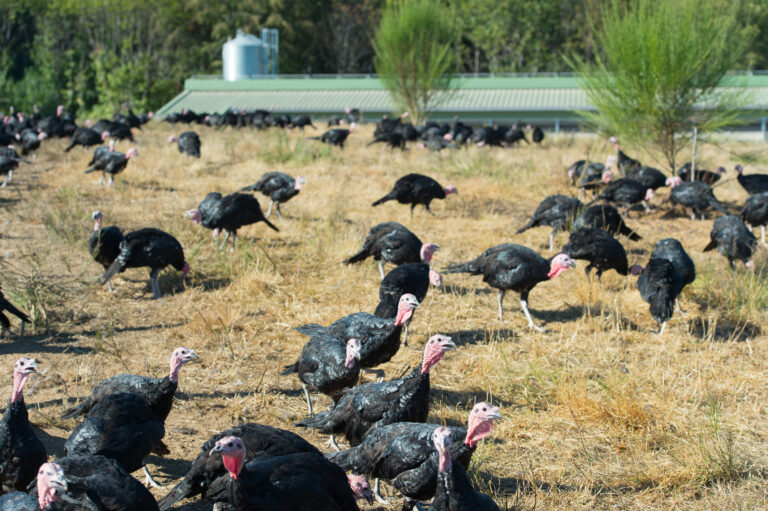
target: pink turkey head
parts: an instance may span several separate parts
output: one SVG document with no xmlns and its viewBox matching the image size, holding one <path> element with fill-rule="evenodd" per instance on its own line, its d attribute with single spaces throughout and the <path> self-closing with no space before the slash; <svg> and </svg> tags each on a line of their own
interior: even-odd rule
<svg viewBox="0 0 768 511">
<path fill-rule="evenodd" d="M 228 472 L 231 478 L 237 480 L 239 474 L 245 462 L 246 456 L 246 448 L 242 440 L 235 436 L 227 436 L 218 440 L 209 454 L 221 453 L 223 465 Z"/>
<path fill-rule="evenodd" d="M 360 475 L 348 474 L 348 482 L 356 501 L 357 500 L 365 499 L 369 504 L 373 504 L 374 500 L 374 494 L 368 481 L 365 476 Z"/>
<path fill-rule="evenodd" d="M 101 139 L 102 141 L 106 141 L 106 139 L 110 136 L 109 132 L 105 130 L 101 134 Z"/>
<path fill-rule="evenodd" d="M 419 303 L 416 297 L 412 294 L 404 294 L 399 298 L 397 314 L 395 321 L 395 326 L 399 326 L 410 320 L 416 307 L 419 307 Z"/>
<path fill-rule="evenodd" d="M 683 182 L 682 178 L 678 176 L 674 176 L 672 177 L 668 177 L 665 182 L 666 186 L 673 188 L 682 184 Z"/>
<path fill-rule="evenodd" d="M 138 151 L 136 148 L 132 147 L 131 149 L 130 147 L 126 153 L 126 158 L 129 159 L 134 156 L 138 156 Z"/>
<path fill-rule="evenodd" d="M 173 352 L 170 359 L 170 374 L 169 378 L 172 383 L 177 383 L 180 370 L 182 366 L 189 362 L 199 360 L 199 358 L 193 350 L 183 347 L 178 347 Z"/>
<path fill-rule="evenodd" d="M 607 184 L 611 182 L 613 178 L 613 174 L 611 170 L 606 170 L 602 173 L 601 180 L 606 184 Z"/>
<path fill-rule="evenodd" d="M 306 179 L 302 176 L 297 176 L 295 180 L 294 189 L 296 190 L 300 190 L 306 183 Z"/>
<path fill-rule="evenodd" d="M 614 145 L 614 146 L 618 151 L 618 138 L 614 136 L 612 136 L 609 138 L 609 142 Z"/>
<path fill-rule="evenodd" d="M 181 271 L 182 271 L 183 278 L 186 278 L 191 268 L 188 262 L 186 261 L 184 261 L 183 266 Z"/>
<path fill-rule="evenodd" d="M 425 264 L 430 264 L 433 256 L 436 251 L 440 250 L 439 246 L 433 243 L 427 243 L 422 245 L 420 252 L 420 256 L 422 260 Z"/>
<path fill-rule="evenodd" d="M 167 143 L 173 143 L 177 142 L 178 139 L 176 135 L 172 135 L 168 138 Z"/>
<path fill-rule="evenodd" d="M 448 185 L 444 190 L 445 194 L 448 195 L 456 193 L 458 193 L 457 188 L 453 185 Z"/>
<path fill-rule="evenodd" d="M 449 447 L 451 443 L 451 430 L 447 427 L 437 427 L 433 433 L 433 443 L 438 453 L 438 470 L 441 474 L 447 472 L 450 466 L 451 462 Z"/>
<path fill-rule="evenodd" d="M 27 357 L 23 357 L 18 359 L 14 366 L 14 373 L 13 386 L 11 400 L 12 403 L 19 401 L 22 397 L 23 386 L 30 374 L 37 372 L 37 367 L 35 359 Z"/>
<path fill-rule="evenodd" d="M 638 276 L 642 274 L 644 270 L 642 266 L 635 264 L 636 265 L 632 265 L 629 269 L 630 274 L 634 276 Z"/>
<path fill-rule="evenodd" d="M 201 224 L 202 218 L 202 216 L 199 210 L 199 209 L 194 208 L 196 209 L 191 209 L 186 212 L 185 216 L 190 218 L 195 224 Z"/>
<path fill-rule="evenodd" d="M 63 492 L 67 491 L 68 487 L 65 475 L 61 466 L 55 463 L 45 463 L 39 467 L 37 479 L 38 497 L 38 504 L 41 509 L 45 510 L 55 502 L 57 498 L 57 492 Z"/>
<path fill-rule="evenodd" d="M 722 176 L 722 175 L 726 173 L 726 169 L 722 166 L 719 166 L 717 169 L 717 174 Z"/>
<path fill-rule="evenodd" d="M 547 277 L 551 279 L 566 271 L 570 268 L 575 267 L 576 265 L 575 261 L 568 255 L 564 253 L 560 253 L 555 256 L 551 261 L 550 271 Z"/>
<path fill-rule="evenodd" d="M 750 260 L 745 263 L 745 265 L 746 267 L 751 270 L 754 270 L 755 266 L 754 261 L 752 260 Z"/>
<path fill-rule="evenodd" d="M 353 368 L 361 356 L 361 344 L 359 340 L 354 338 L 347 341 L 346 350 L 346 354 L 345 367 L 349 368 Z"/>
<path fill-rule="evenodd" d="M 63 105 L 59 105 L 57 106 L 56 115 L 58 117 L 60 117 L 63 113 L 64 108 Z"/>
<path fill-rule="evenodd" d="M 743 168 L 742 165 L 738 164 L 734 167 L 734 168 L 738 174 L 741 174 L 743 172 Z"/>
<path fill-rule="evenodd" d="M 649 201 L 653 199 L 654 195 L 654 191 L 652 188 L 648 188 L 644 199 L 645 201 Z"/>
<path fill-rule="evenodd" d="M 436 334 L 431 337 L 427 342 L 424 352 L 422 364 L 421 374 L 428 373 L 443 357 L 447 351 L 456 349 L 456 345 L 452 341 L 450 337 L 444 335 Z"/>
<path fill-rule="evenodd" d="M 93 212 L 92 218 L 94 222 L 94 231 L 99 231 L 101 228 L 103 217 L 102 213 L 98 210 Z"/>
<path fill-rule="evenodd" d="M 498 419 L 502 419 L 498 408 L 486 402 L 482 402 L 475 405 L 470 414 L 469 419 L 466 438 L 464 442 L 470 447 L 474 447 L 476 443 L 489 435 L 493 428 L 493 420 Z"/>
<path fill-rule="evenodd" d="M 442 285 L 442 279 L 441 275 L 437 271 L 430 269 L 429 272 L 429 280 L 432 285 L 436 287 L 441 287 Z"/>
</svg>

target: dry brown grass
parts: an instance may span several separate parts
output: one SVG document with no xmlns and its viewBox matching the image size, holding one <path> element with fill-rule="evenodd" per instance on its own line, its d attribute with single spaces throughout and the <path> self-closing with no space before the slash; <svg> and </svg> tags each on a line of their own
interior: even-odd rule
<svg viewBox="0 0 768 511">
<path fill-rule="evenodd" d="M 21 168 L 12 187 L 0 191 L 2 251 L 0 276 L 8 294 L 35 317 L 32 336 L 0 342 L 0 366 L 10 389 L 11 365 L 20 354 L 38 357 L 43 374 L 31 381 L 27 396 L 32 422 L 41 427 L 50 451 L 58 456 L 75 422 L 58 420 L 64 400 L 86 395 L 95 383 L 117 372 L 163 375 L 174 346 L 189 345 L 202 359 L 182 371 L 179 398 L 167 422 L 168 459 L 150 458 L 151 468 L 164 483 L 174 484 L 208 436 L 239 421 L 255 421 L 287 428 L 307 412 L 296 378 L 278 376 L 283 365 L 292 362 L 306 340 L 290 328 L 309 321 L 326 324 L 345 313 L 373 309 L 377 301 L 378 274 L 373 263 L 347 267 L 340 260 L 356 250 L 370 225 L 387 220 L 402 221 L 423 239 L 440 243 L 436 266 L 473 257 L 489 246 L 510 240 L 546 253 L 547 228 L 512 234 L 545 195 L 570 192 L 563 170 L 586 153 L 603 159 L 610 147 L 597 139 L 549 138 L 544 148 L 481 149 L 435 154 L 364 147 L 368 132 L 354 134 L 344 152 L 288 135 L 200 128 L 204 157 L 190 161 L 165 142 L 172 128 L 154 124 L 138 135 L 139 154 L 111 190 L 97 187 L 95 175 L 82 175 L 91 151 L 62 152 L 64 141 L 47 142 L 32 166 Z M 474 400 L 489 399 L 500 406 L 505 418 L 476 454 L 472 474 L 504 507 L 532 509 L 765 509 L 768 505 L 768 413 L 766 309 L 768 298 L 766 259 L 761 249 L 755 274 L 730 271 L 718 253 L 701 254 L 712 223 L 671 217 L 666 206 L 657 212 L 627 221 L 645 238 L 638 243 L 622 239 L 633 262 L 644 263 L 656 239 L 678 236 L 697 263 L 699 278 L 682 296 L 686 314 L 675 315 L 662 338 L 650 332 L 654 325 L 632 279 L 606 273 L 602 285 L 587 282 L 580 267 L 536 288 L 529 299 L 535 319 L 550 330 L 544 334 L 529 332 L 515 296 L 507 297 L 505 322 L 496 320 L 495 295 L 477 278 L 449 274 L 443 291 L 432 290 L 412 321 L 413 346 L 402 349 L 386 369 L 390 376 L 419 361 L 421 342 L 435 332 L 450 334 L 460 347 L 435 369 L 432 421 L 462 424 Z M 179 238 L 192 265 L 191 286 L 182 291 L 178 274 L 171 270 L 160 277 L 165 299 L 153 302 L 144 270 L 129 270 L 116 279 L 114 295 L 94 284 L 102 268 L 91 260 L 85 247 L 94 208 L 104 211 L 106 225 L 118 224 L 124 231 L 147 226 L 161 227 Z M 271 169 L 307 176 L 307 188 L 284 207 L 286 218 L 277 234 L 260 225 L 244 228 L 235 252 L 214 252 L 209 232 L 181 217 L 210 191 L 233 192 Z M 409 171 L 423 172 L 458 187 L 460 194 L 434 204 L 435 217 L 392 203 L 371 209 L 370 202 L 387 192 L 396 178 Z M 707 148 L 704 163 L 732 168 L 731 153 L 761 151 L 756 145 L 729 143 L 722 149 Z M 730 181 L 716 188 L 718 198 L 736 204 L 746 197 L 738 185 Z M 298 431 L 319 445 L 325 439 L 311 432 Z M 207 509 L 202 504 L 188 503 L 186 509 Z"/>
</svg>

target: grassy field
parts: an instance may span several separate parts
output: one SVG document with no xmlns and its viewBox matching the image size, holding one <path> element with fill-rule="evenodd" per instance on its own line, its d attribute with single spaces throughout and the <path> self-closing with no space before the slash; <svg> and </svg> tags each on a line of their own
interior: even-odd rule
<svg viewBox="0 0 768 511">
<path fill-rule="evenodd" d="M 42 373 L 29 381 L 26 397 L 31 417 L 52 455 L 59 456 L 76 421 L 58 419 L 66 404 L 88 394 L 93 385 L 117 372 L 166 375 L 171 351 L 181 345 L 195 349 L 202 361 L 183 368 L 176 403 L 166 423 L 170 457 L 150 457 L 150 469 L 162 484 L 174 485 L 208 436 L 241 421 L 254 421 L 295 430 L 320 447 L 326 438 L 290 425 L 307 413 L 298 379 L 278 375 L 283 366 L 294 361 L 306 339 L 291 328 L 310 321 L 325 324 L 355 311 L 372 311 L 377 302 L 379 276 L 374 262 L 348 267 L 340 262 L 358 249 L 370 226 L 383 221 L 401 221 L 423 240 L 440 244 L 434 266 L 470 259 L 489 247 L 506 241 L 526 245 L 547 256 L 548 227 L 514 235 L 541 199 L 553 193 L 573 194 L 564 169 L 586 155 L 603 160 L 613 148 L 596 138 L 549 137 L 543 147 L 479 148 L 436 154 L 364 146 L 373 128 L 353 133 L 344 152 L 305 139 L 297 133 L 215 130 L 200 126 L 203 159 L 189 160 L 164 140 L 185 128 L 154 124 L 137 134 L 138 155 L 110 189 L 97 186 L 98 174 L 83 175 L 92 151 L 79 148 L 64 154 L 65 140 L 46 141 L 32 165 L 20 167 L 11 186 L 0 191 L 0 281 L 7 296 L 35 319 L 26 337 L 0 341 L 0 367 L 6 379 L 0 398 L 10 395 L 12 365 L 19 356 L 35 356 Z M 496 294 L 477 277 L 445 275 L 443 289 L 432 289 L 413 318 L 408 343 L 384 369 L 390 377 L 419 362 L 424 341 L 435 332 L 450 335 L 459 347 L 434 369 L 431 421 L 463 425 L 474 402 L 485 399 L 499 406 L 505 418 L 476 452 L 471 473 L 480 487 L 494 496 L 502 509 L 763 509 L 768 508 L 768 332 L 764 331 L 768 298 L 768 262 L 763 248 L 757 252 L 754 274 L 739 265 L 733 274 L 718 252 L 702 253 L 713 221 L 694 221 L 663 203 L 668 191 L 658 190 L 655 212 L 626 220 L 644 239 L 636 243 L 621 237 L 631 263 L 645 264 L 655 241 L 672 236 L 680 239 L 697 264 L 698 279 L 680 297 L 685 313 L 675 315 L 661 338 L 633 278 L 606 272 L 601 285 L 586 280 L 583 265 L 535 288 L 528 301 L 535 321 L 547 327 L 547 333 L 529 331 L 514 292 L 507 296 L 504 323 L 496 318 Z M 214 250 L 210 232 L 182 217 L 210 191 L 233 192 L 275 169 L 307 177 L 307 186 L 285 206 L 279 234 L 260 224 L 242 229 L 235 252 Z M 104 225 L 118 225 L 124 232 L 153 225 L 178 237 L 191 265 L 191 285 L 183 290 L 179 273 L 169 269 L 160 276 L 164 299 L 152 301 L 147 270 L 129 270 L 114 279 L 115 293 L 95 283 L 103 269 L 90 258 L 86 246 L 96 208 L 104 213 Z M 414 170 L 458 187 L 459 193 L 432 204 L 436 217 L 391 202 L 373 209 L 369 203 L 388 192 L 397 177 Z M 732 167 L 738 155 L 749 159 L 746 172 L 767 171 L 764 145 L 729 143 L 722 147 L 706 147 L 701 158 L 705 168 Z M 714 194 L 735 210 L 747 198 L 730 171 Z M 186 502 L 183 510 L 210 509 L 199 502 Z M 387 486 L 395 510 L 400 508 L 395 492 Z M 555 242 L 562 247 L 568 236 L 560 233 Z M 321 410 L 329 400 L 318 395 Z"/>
</svg>

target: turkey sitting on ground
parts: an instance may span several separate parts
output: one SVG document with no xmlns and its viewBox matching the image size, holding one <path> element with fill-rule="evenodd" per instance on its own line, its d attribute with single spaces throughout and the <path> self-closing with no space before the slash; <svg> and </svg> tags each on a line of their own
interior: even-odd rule
<svg viewBox="0 0 768 511">
<path fill-rule="evenodd" d="M 66 490 L 60 490 L 60 502 L 52 507 L 55 511 L 158 511 L 157 503 L 148 489 L 130 475 L 118 462 L 105 456 L 84 454 L 74 454 L 55 460 L 56 464 L 60 466 L 66 478 Z"/>
<path fill-rule="evenodd" d="M 79 404 L 68 409 L 60 415 L 62 419 L 75 418 L 82 415 L 86 415 L 91 409 L 109 395 L 121 392 L 129 392 L 137 394 L 144 398 L 157 416 L 164 421 L 170 413 L 177 388 L 180 371 L 185 364 L 199 359 L 193 350 L 183 347 L 178 347 L 173 352 L 170 358 L 170 371 L 168 376 L 160 378 L 128 374 L 121 374 L 113 376 L 96 385 L 89 396 Z"/>
<path fill-rule="evenodd" d="M 714 209 L 727 215 L 729 211 L 715 198 L 710 186 L 700 181 L 684 182 L 678 176 L 667 178 L 667 186 L 672 188 L 668 199 L 674 204 L 678 204 L 692 209 L 691 220 L 695 220 L 698 214 L 703 221 L 705 211 L 710 208 Z"/>
<path fill-rule="evenodd" d="M 313 416 L 313 409 L 308 387 L 327 395 L 335 401 L 340 397 L 342 391 L 355 385 L 358 381 L 360 369 L 361 344 L 359 340 L 352 338 L 344 341 L 326 332 L 316 332 L 310 339 L 303 348 L 296 362 L 285 367 L 281 375 L 296 374 L 301 382 L 307 403 L 309 415 Z"/>
<path fill-rule="evenodd" d="M 442 427 L 435 430 L 433 434 L 433 443 L 438 455 L 437 464 L 438 468 L 437 483 L 434 499 L 430 505 L 430 511 L 499 511 L 499 508 L 489 496 L 477 491 L 473 486 L 463 466 L 459 463 L 453 463 L 451 459 L 450 445 L 453 441 L 450 428 Z"/>
<path fill-rule="evenodd" d="M 308 139 L 320 141 L 327 144 L 337 146 L 341 149 L 344 149 L 344 144 L 350 133 L 354 131 L 355 125 L 353 122 L 348 129 L 334 128 L 327 131 L 320 136 L 311 137 L 307 137 Z"/>
<path fill-rule="evenodd" d="M 624 214 L 628 216 L 631 207 L 638 203 L 642 203 L 646 211 L 650 210 L 648 203 L 654 196 L 654 192 L 652 188 L 648 188 L 642 183 L 633 179 L 626 178 L 615 180 L 609 179 L 607 184 L 602 190 L 596 199 L 591 202 L 602 200 L 624 206 L 625 207 Z"/>
<path fill-rule="evenodd" d="M 456 187 L 452 185 L 444 188 L 435 180 L 427 176 L 415 173 L 411 173 L 399 178 L 395 183 L 394 187 L 388 194 L 374 202 L 372 206 L 377 206 L 388 201 L 395 200 L 402 204 L 411 204 L 411 218 L 416 205 L 422 204 L 429 213 L 434 215 L 430 208 L 431 201 L 435 199 L 445 199 L 447 195 L 457 193 Z"/>
<path fill-rule="evenodd" d="M 675 272 L 681 279 L 681 291 L 686 285 L 690 284 L 695 280 L 696 276 L 695 264 L 685 250 L 680 242 L 672 237 L 658 241 L 655 245 L 650 257 L 652 259 L 666 259 L 673 265 Z M 676 310 L 682 312 L 679 303 L 679 295 L 675 299 Z"/>
<path fill-rule="evenodd" d="M 373 382 L 357 386 L 347 391 L 331 410 L 317 414 L 294 425 L 319 429 L 323 433 L 331 435 L 330 445 L 339 450 L 333 435 L 343 434 L 351 446 L 359 445 L 368 433 L 375 428 L 398 422 L 425 422 L 429 414 L 430 370 L 442 359 L 446 352 L 457 348 L 449 337 L 437 334 L 433 336 L 427 341 L 421 363 L 408 375 L 400 379 L 384 382 Z"/>
<path fill-rule="evenodd" d="M 403 510 L 410 510 L 416 501 L 429 499 L 435 494 L 437 479 L 437 456 L 429 441 L 435 431 L 441 425 L 406 422 L 400 422 L 374 429 L 366 437 L 359 446 L 325 455 L 345 470 L 377 479 L 374 492 L 380 502 L 388 504 L 386 500 L 381 497 L 379 489 L 379 479 L 386 480 L 405 496 Z M 472 456 L 480 441 L 487 437 L 493 431 L 493 421 L 502 418 L 498 408 L 484 401 L 475 405 L 470 414 L 467 428 L 451 427 L 451 457 L 468 468 Z"/>
<path fill-rule="evenodd" d="M 168 139 L 168 143 L 172 143 L 177 142 L 177 145 L 179 152 L 196 158 L 200 158 L 200 150 L 201 144 L 200 139 L 197 133 L 193 131 L 187 131 L 182 133 L 177 137 L 174 135 Z"/>
<path fill-rule="evenodd" d="M 726 173 L 726 169 L 721 166 L 717 168 L 717 172 L 712 172 L 707 170 L 695 169 L 692 177 L 691 172 L 692 165 L 690 162 L 684 164 L 678 169 L 677 174 L 682 180 L 687 182 L 692 181 L 700 181 L 712 186 Z"/>
<path fill-rule="evenodd" d="M 592 228 L 605 230 L 613 235 L 621 234 L 634 241 L 642 239 L 637 233 L 625 224 L 617 209 L 609 205 L 596 205 L 588 208 L 579 215 L 573 223 L 572 227 L 572 231 L 584 228 Z"/>
<path fill-rule="evenodd" d="M 85 418 L 72 432 L 64 445 L 67 455 L 80 454 L 102 455 L 115 460 L 129 473 L 143 467 L 146 477 L 146 483 L 156 487 L 160 487 L 152 478 L 145 464 L 145 458 L 153 451 L 167 452 L 167 448 L 161 442 L 165 434 L 164 420 L 157 416 L 146 400 L 138 394 L 123 392 L 107 395 L 97 402 L 88 412 Z"/>
<path fill-rule="evenodd" d="M 153 298 L 158 299 L 161 295 L 159 283 L 159 271 L 170 265 L 182 273 L 182 283 L 190 269 L 189 263 L 185 260 L 182 245 L 172 236 L 156 228 L 145 228 L 126 234 L 120 246 L 121 251 L 119 255 L 102 276 L 100 280 L 101 284 L 108 282 L 114 275 L 128 268 L 145 267 L 150 267 L 150 282 L 153 293 Z"/>
<path fill-rule="evenodd" d="M 89 251 L 94 260 L 102 265 L 106 271 L 120 253 L 120 245 L 123 240 L 123 236 L 122 231 L 116 226 L 102 227 L 103 214 L 99 211 L 95 211 L 92 216 L 94 223 L 94 231 L 91 235 L 88 240 Z M 109 291 L 113 291 L 111 280 L 107 280 Z"/>
<path fill-rule="evenodd" d="M 735 169 L 738 175 L 737 179 L 739 183 L 745 190 L 748 194 L 752 195 L 765 192 L 768 192 L 768 175 L 764 174 L 759 174 L 743 175 L 743 168 L 740 164 L 735 166 Z"/>
<path fill-rule="evenodd" d="M 387 222 L 376 225 L 370 229 L 362 247 L 359 252 L 353 255 L 344 261 L 347 264 L 353 264 L 372 257 L 377 260 L 382 280 L 385 276 L 383 266 L 386 261 L 397 266 L 407 263 L 417 263 L 422 262 L 429 264 L 435 251 L 439 250 L 439 246 L 433 243 L 424 243 L 413 233 L 404 226 L 396 222 Z"/>
<path fill-rule="evenodd" d="M 712 250 L 716 247 L 720 253 L 728 259 L 729 265 L 732 270 L 734 269 L 733 260 L 740 260 L 745 263 L 745 266 L 750 269 L 754 269 L 754 263 L 752 259 L 752 253 L 758 243 L 754 235 L 738 217 L 732 215 L 728 215 L 715 220 L 710 234 L 711 240 L 703 250 L 705 252 Z"/>
<path fill-rule="evenodd" d="M 228 493 L 229 477 L 220 454 L 211 452 L 217 441 L 228 436 L 236 436 L 242 440 L 246 448 L 246 463 L 259 459 L 265 459 L 297 453 L 310 453 L 321 454 L 319 450 L 295 433 L 270 426 L 253 423 L 245 423 L 214 435 L 203 444 L 200 451 L 183 479 L 164 497 L 159 502 L 160 511 L 165 511 L 183 499 L 200 495 L 202 499 L 212 502 L 228 502 Z"/>
<path fill-rule="evenodd" d="M 765 226 L 768 221 L 768 191 L 748 196 L 740 213 L 741 219 L 753 227 L 759 226 L 761 231 L 761 243 L 766 246 L 765 235 Z"/>
<path fill-rule="evenodd" d="M 128 149 L 125 154 L 116 151 L 112 151 L 105 155 L 103 159 L 95 162 L 90 168 L 85 171 L 86 174 L 99 170 L 103 173 L 97 184 L 103 184 L 107 174 L 110 174 L 106 185 L 111 186 L 114 181 L 114 176 L 124 171 L 131 158 L 138 155 L 138 150 L 132 147 Z"/>
<path fill-rule="evenodd" d="M 238 511 L 316 510 L 331 511 L 358 511 L 355 494 L 352 489 L 350 480 L 342 469 L 320 455 L 309 453 L 290 454 L 264 460 L 258 459 L 246 463 L 247 450 L 243 441 L 235 436 L 228 436 L 218 440 L 210 453 L 221 453 L 223 462 L 229 474 L 228 502 Z"/>
<path fill-rule="evenodd" d="M 571 257 L 563 253 L 557 254 L 548 261 L 529 248 L 514 244 L 503 244 L 488 249 L 477 258 L 469 262 L 453 264 L 444 269 L 444 273 L 469 273 L 473 275 L 483 275 L 483 280 L 492 287 L 498 289 L 498 304 L 499 320 L 503 320 L 503 312 L 502 303 L 506 291 L 511 290 L 520 293 L 520 303 L 527 320 L 529 328 L 544 331 L 541 327 L 535 325 L 528 309 L 527 304 L 529 292 L 539 283 L 551 279 L 576 265 Z"/>
<path fill-rule="evenodd" d="M 306 181 L 304 177 L 298 176 L 294 179 L 290 175 L 280 172 L 269 172 L 262 175 L 260 179 L 254 184 L 241 189 L 241 191 L 259 191 L 264 195 L 270 197 L 270 204 L 266 215 L 267 219 L 271 214 L 273 205 L 275 205 L 278 217 L 282 220 L 282 215 L 280 209 L 280 204 L 288 201 L 299 193 Z"/>
<path fill-rule="evenodd" d="M 633 275 L 640 275 L 637 286 L 643 300 L 649 304 L 651 316 L 659 326 L 659 335 L 663 334 L 666 324 L 673 315 L 675 299 L 679 296 L 682 286 L 682 279 L 676 272 L 673 264 L 665 258 L 651 258 L 645 268 L 635 264 L 630 270 Z"/>
<path fill-rule="evenodd" d="M 274 231 L 279 232 L 277 227 L 264 217 L 257 199 L 251 195 L 238 193 L 223 196 L 217 192 L 210 192 L 196 209 L 189 210 L 186 214 L 193 222 L 213 231 L 213 235 L 215 242 L 221 231 L 227 231 L 221 245 L 223 249 L 231 234 L 233 239 L 231 249 L 234 250 L 237 238 L 237 232 L 241 227 L 254 224 L 259 222 L 263 222 Z"/>
<path fill-rule="evenodd" d="M 45 448 L 33 431 L 29 421 L 27 409 L 23 396 L 23 387 L 30 374 L 37 373 L 36 361 L 31 358 L 24 357 L 17 360 L 14 366 L 12 394 L 8 405 L 0 421 L 0 494 L 11 492 L 15 490 L 24 491 L 29 483 L 35 478 L 39 468 L 47 459 Z"/>
<path fill-rule="evenodd" d="M 547 197 L 539 204 L 534 212 L 530 221 L 515 232 L 518 234 L 535 227 L 546 225 L 552 227 L 552 230 L 549 237 L 549 250 L 552 251 L 554 244 L 554 237 L 556 232 L 566 230 L 569 224 L 573 222 L 582 204 L 580 200 L 562 195 L 558 194 Z"/>
<path fill-rule="evenodd" d="M 337 320 L 327 327 L 316 324 L 308 324 L 295 328 L 298 332 L 311 337 L 318 335 L 330 335 L 343 341 L 357 338 L 360 342 L 360 366 L 366 370 L 387 362 L 396 354 L 400 347 L 400 337 L 403 327 L 411 320 L 414 310 L 419 306 L 419 302 L 414 295 L 405 293 L 401 296 L 396 307 L 396 314 L 391 318 L 385 318 L 365 312 L 359 312 L 345 316 Z M 381 370 L 375 371 L 379 378 L 383 378 L 385 373 Z"/>
<path fill-rule="evenodd" d="M 626 252 L 623 246 L 606 231 L 598 229 L 584 228 L 571 233 L 568 243 L 560 251 L 577 260 L 585 260 L 590 262 L 585 268 L 585 272 L 589 280 L 591 270 L 596 267 L 596 274 L 599 283 L 603 272 L 612 269 L 624 276 L 628 275 L 628 264 Z"/>
<path fill-rule="evenodd" d="M 54 463 L 43 463 L 37 471 L 37 499 L 30 494 L 20 491 L 11 492 L 0 497 L 0 510 L 5 511 L 31 511 L 50 510 L 52 506 L 58 499 L 68 488 L 67 480 L 61 467 Z"/>
<path fill-rule="evenodd" d="M 15 316 L 21 320 L 19 336 L 24 337 L 24 331 L 25 323 L 31 323 L 31 322 L 28 316 L 22 312 L 7 300 L 0 289 L 0 326 L 2 326 L 2 335 L 6 336 L 10 335 L 10 321 L 3 311 L 5 311 Z"/>
</svg>

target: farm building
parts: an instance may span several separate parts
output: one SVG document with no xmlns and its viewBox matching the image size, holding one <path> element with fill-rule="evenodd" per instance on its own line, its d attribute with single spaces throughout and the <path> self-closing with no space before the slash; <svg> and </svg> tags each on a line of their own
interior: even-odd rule
<svg viewBox="0 0 768 511">
<path fill-rule="evenodd" d="M 292 115 L 306 114 L 320 120 L 342 112 L 347 108 L 359 108 L 365 121 L 373 121 L 385 114 L 397 114 L 391 97 L 381 81 L 375 76 L 295 76 L 228 81 L 219 76 L 191 78 L 185 81 L 184 90 L 157 112 L 161 116 L 187 109 L 199 112 L 223 112 L 229 109 L 264 109 Z M 578 76 L 534 75 L 530 76 L 460 76 L 453 81 L 452 89 L 437 100 L 431 110 L 430 118 L 437 121 L 452 120 L 456 115 L 466 122 L 477 124 L 510 123 L 521 121 L 547 127 L 556 131 L 577 129 L 581 119 L 578 112 L 591 109 L 584 94 L 578 85 Z M 744 128 L 765 134 L 768 111 L 768 75 L 731 75 L 726 86 L 749 88 L 750 104 L 745 110 L 744 117 L 748 123 Z"/>
</svg>

